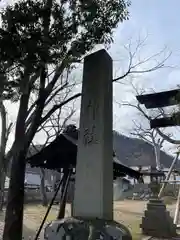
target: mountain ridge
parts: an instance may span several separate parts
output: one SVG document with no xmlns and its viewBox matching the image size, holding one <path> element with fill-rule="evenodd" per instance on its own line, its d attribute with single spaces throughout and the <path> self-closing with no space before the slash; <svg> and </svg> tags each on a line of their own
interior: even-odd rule
<svg viewBox="0 0 180 240">
<path fill-rule="evenodd" d="M 123 135 L 116 131 L 113 131 L 113 144 L 114 150 L 119 160 L 124 164 L 125 164 L 130 167 L 138 166 L 142 166 L 146 167 L 149 166 L 156 167 L 155 155 L 154 150 L 152 145 L 139 138 L 133 138 Z M 160 161 L 162 165 L 166 168 L 169 168 L 174 158 L 163 151 L 161 151 L 160 155 Z"/>
<path fill-rule="evenodd" d="M 141 139 L 128 137 L 128 136 L 123 135 L 116 131 L 113 131 L 113 148 L 115 153 L 117 157 L 120 161 L 123 164 L 130 167 L 135 167 L 139 166 L 146 167 L 153 166 L 151 167 L 156 167 L 155 155 L 154 151 L 153 146 Z M 169 155 L 162 151 L 161 152 L 161 157 L 160 159 L 161 163 L 165 168 L 169 168 L 173 160 L 173 157 Z M 42 149 L 42 145 L 36 145 L 36 147 L 35 148 L 31 146 L 28 155 L 30 156 L 34 155 Z"/>
</svg>

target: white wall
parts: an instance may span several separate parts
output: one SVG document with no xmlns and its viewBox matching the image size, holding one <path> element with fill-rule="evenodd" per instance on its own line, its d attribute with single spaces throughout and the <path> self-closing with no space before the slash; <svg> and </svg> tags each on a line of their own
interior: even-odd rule
<svg viewBox="0 0 180 240">
<path fill-rule="evenodd" d="M 27 173 L 25 175 L 25 183 L 31 185 L 36 185 L 40 186 L 40 182 L 41 182 L 40 176 L 39 174 Z M 5 186 L 5 188 L 9 188 L 9 179 L 10 178 L 6 177 Z M 50 185 L 46 179 L 45 181 L 45 185 L 48 186 Z"/>
<path fill-rule="evenodd" d="M 114 182 L 113 186 L 114 188 L 114 199 L 115 201 L 119 200 L 124 199 L 124 198 L 126 194 L 125 195 L 124 190 L 127 190 L 129 186 L 128 183 L 124 182 L 123 179 L 119 178 L 117 178 Z"/>
</svg>

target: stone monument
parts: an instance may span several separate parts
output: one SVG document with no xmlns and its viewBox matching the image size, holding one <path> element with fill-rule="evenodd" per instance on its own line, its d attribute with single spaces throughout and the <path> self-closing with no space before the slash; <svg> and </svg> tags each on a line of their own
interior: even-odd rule
<svg viewBox="0 0 180 240">
<path fill-rule="evenodd" d="M 177 236 L 176 231 L 176 225 L 174 224 L 169 212 L 166 210 L 166 206 L 162 200 L 158 198 L 159 187 L 157 183 L 153 181 L 150 185 L 151 190 L 153 195 L 152 196 L 152 197 L 147 204 L 147 210 L 145 210 L 145 213 L 143 218 L 142 219 L 142 224 L 139 226 L 142 228 L 142 232 L 144 235 L 148 235 L 154 237 L 171 239 L 173 237 Z"/>
<path fill-rule="evenodd" d="M 142 233 L 149 236 L 161 238 L 172 239 L 172 237 L 176 237 L 177 235 L 176 230 L 176 226 L 173 222 L 173 220 L 170 215 L 170 213 L 166 210 L 166 206 L 161 199 L 151 199 L 150 200 L 147 205 L 147 210 L 145 210 L 145 213 L 143 218 L 142 219 L 142 223 L 140 226 L 142 229 Z"/>
<path fill-rule="evenodd" d="M 131 240 L 132 238 L 128 229 L 124 226 L 113 221 L 113 161 L 112 116 L 112 59 L 105 50 L 100 50 L 84 58 L 83 82 L 82 87 L 81 112 L 80 117 L 80 134 L 78 140 L 78 146 L 77 161 L 75 183 L 75 190 L 73 206 L 73 217 L 54 221 L 45 230 L 45 239 L 51 240 L 60 239 L 88 240 L 103 239 Z"/>
</svg>

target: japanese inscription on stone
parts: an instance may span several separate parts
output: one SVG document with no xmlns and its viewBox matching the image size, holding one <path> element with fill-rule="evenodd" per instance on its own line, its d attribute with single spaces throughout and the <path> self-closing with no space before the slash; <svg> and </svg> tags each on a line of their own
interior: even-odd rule
<svg viewBox="0 0 180 240">
<path fill-rule="evenodd" d="M 96 119 L 98 108 L 98 104 L 94 102 L 96 101 L 89 100 L 89 101 L 86 108 L 85 113 L 86 117 L 86 121 L 88 122 L 89 127 L 84 127 L 83 141 L 85 146 L 92 144 L 97 144 L 98 142 L 96 131 L 96 127 L 95 122 L 96 124 Z"/>
</svg>

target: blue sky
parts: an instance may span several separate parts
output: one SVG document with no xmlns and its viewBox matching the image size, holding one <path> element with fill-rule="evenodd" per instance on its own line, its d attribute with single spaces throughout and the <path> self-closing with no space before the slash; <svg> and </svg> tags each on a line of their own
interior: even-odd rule
<svg viewBox="0 0 180 240">
<path fill-rule="evenodd" d="M 128 63 L 128 56 L 123 46 L 128 44 L 130 40 L 136 42 L 139 37 L 143 39 L 145 35 L 147 37 L 145 45 L 137 55 L 137 59 L 140 57 L 148 57 L 158 52 L 166 46 L 168 52 L 172 51 L 172 55 L 168 60 L 167 65 L 175 67 L 171 68 L 166 68 L 149 74 L 137 75 L 134 76 L 135 82 L 141 86 L 143 86 L 147 89 L 152 88 L 157 91 L 168 90 L 176 87 L 180 82 L 180 48 L 179 44 L 180 34 L 180 16 L 179 18 L 180 0 L 174 0 L 172 1 L 168 0 L 132 0 L 132 4 L 129 10 L 130 12 L 130 19 L 118 25 L 120 26 L 115 31 L 115 38 L 113 46 L 108 50 L 114 61 L 114 71 L 117 75 L 124 71 Z M 131 129 L 133 119 L 138 119 L 137 113 L 132 110 L 134 109 L 125 108 L 121 108 L 116 104 L 114 104 L 114 128 L 123 133 L 127 134 L 129 129 Z M 133 101 L 134 97 L 132 93 L 131 88 L 120 84 L 114 84 L 114 100 L 120 102 L 123 100 Z M 11 2 L 14 0 L 1 0 L 1 4 L 3 5 L 7 2 Z M 163 54 L 154 60 L 161 60 L 164 56 Z M 11 107 L 12 117 L 15 113 L 15 109 Z M 148 62 L 145 67 L 151 66 L 152 62 Z M 127 82 L 132 79 L 128 78 L 123 80 Z M 180 134 L 179 133 L 175 136 L 180 138 Z"/>
<path fill-rule="evenodd" d="M 172 53 L 172 58 L 167 62 L 171 65 L 179 65 L 180 57 L 180 45 L 179 47 L 180 29 L 179 31 L 180 22 L 179 13 L 180 1 L 176 0 L 172 1 L 166 0 L 157 0 L 159 1 L 151 0 L 145 0 L 147 1 L 139 0 L 132 0 L 132 4 L 130 8 L 130 19 L 119 26 L 119 29 L 117 29 L 119 39 L 123 38 L 126 42 L 127 36 L 131 36 L 135 38 L 136 35 L 142 32 L 146 32 L 148 34 L 147 45 L 147 49 L 150 48 L 152 52 L 157 52 L 161 49 L 166 45 Z M 176 72 L 174 69 L 173 73 L 170 71 L 164 71 L 158 72 L 157 77 L 153 82 L 160 90 L 165 88 L 164 84 L 165 82 L 169 84 L 173 87 L 179 82 L 177 78 L 178 77 L 174 77 L 175 73 L 180 69 L 176 69 Z M 173 74 L 173 79 L 171 79 L 171 74 Z"/>
<path fill-rule="evenodd" d="M 178 39 L 179 35 L 178 28 L 180 23 L 179 14 L 180 1 L 176 0 L 171 1 L 167 0 L 145 0 L 147 1 L 139 0 L 132 0 L 132 5 L 130 9 L 130 19 L 129 23 L 133 22 L 136 27 L 142 28 L 146 28 L 154 37 L 154 41 L 157 42 L 155 41 L 161 42 L 167 44 L 171 47 L 177 47 L 178 49 Z"/>
<path fill-rule="evenodd" d="M 115 34 L 115 42 L 111 50 L 113 60 L 116 59 L 123 53 L 119 49 L 121 44 L 127 44 L 130 37 L 135 42 L 139 35 L 143 36 L 147 35 L 146 46 L 139 55 L 150 56 L 164 48 L 166 45 L 167 51 L 172 51 L 172 55 L 167 62 L 167 66 L 173 66 L 173 68 L 166 68 L 149 74 L 145 74 L 140 77 L 136 75 L 138 84 L 142 85 L 146 88 L 152 88 L 156 91 L 168 90 L 171 89 L 176 88 L 177 84 L 180 84 L 180 45 L 179 47 L 180 32 L 179 28 L 180 24 L 179 12 L 180 6 L 180 1 L 176 0 L 172 1 L 166 0 L 132 0 L 132 4 L 129 10 L 130 12 L 130 20 L 120 24 Z M 114 109 L 114 128 L 122 132 L 127 133 L 129 128 L 131 130 L 132 123 L 132 119 L 136 119 L 141 121 L 133 110 L 128 108 L 118 108 L 115 104 Z M 131 101 L 132 95 L 128 91 L 124 91 L 124 87 L 116 85 L 114 89 L 114 98 L 120 101 L 125 99 Z M 171 128 L 167 131 L 173 132 L 176 138 L 180 138 L 178 131 Z M 147 123 L 145 123 L 146 127 Z"/>
</svg>

